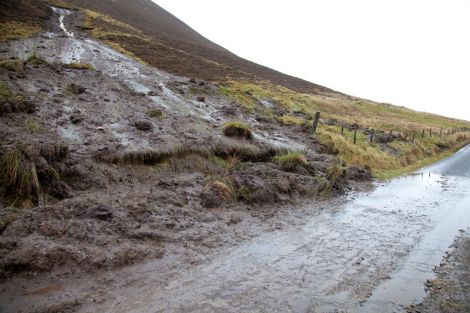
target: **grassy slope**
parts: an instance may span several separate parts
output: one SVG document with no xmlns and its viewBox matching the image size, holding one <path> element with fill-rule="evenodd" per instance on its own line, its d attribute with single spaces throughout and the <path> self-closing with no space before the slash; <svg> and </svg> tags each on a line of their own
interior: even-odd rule
<svg viewBox="0 0 470 313">
<path fill-rule="evenodd" d="M 349 164 L 371 167 L 376 177 L 387 178 L 408 172 L 446 156 L 452 151 L 470 142 L 470 134 L 460 132 L 447 136 L 447 129 L 470 128 L 470 122 L 448 118 L 441 116 L 412 110 L 387 104 L 381 104 L 362 99 L 335 94 L 303 94 L 281 87 L 262 82 L 258 84 L 250 84 L 238 82 L 230 82 L 220 87 L 223 93 L 239 103 L 249 111 L 259 111 L 260 106 L 259 99 L 268 99 L 285 108 L 288 113 L 277 118 L 282 123 L 302 125 L 311 124 L 312 117 L 316 111 L 320 111 L 323 120 L 334 122 L 330 125 L 320 123 L 316 135 L 322 142 L 331 144 L 338 150 L 340 158 L 344 160 Z M 395 140 L 388 144 L 369 143 L 367 134 L 362 131 L 370 127 L 378 131 L 400 133 L 403 137 L 407 136 L 408 140 L 404 141 Z M 357 122 L 360 128 L 357 132 L 357 143 L 353 144 L 353 132 L 346 127 L 342 136 L 340 123 L 349 125 Z M 423 130 L 426 130 L 424 138 L 420 138 Z M 410 139 L 414 135 L 416 139 L 413 144 Z M 430 127 L 432 131 L 432 137 L 428 136 Z M 441 127 L 444 135 L 439 137 Z M 299 117 L 299 112 L 303 112 L 303 117 Z M 265 114 L 272 113 L 264 109 Z"/>
<path fill-rule="evenodd" d="M 248 114 L 263 114 L 283 124 L 294 125 L 311 125 L 311 118 L 316 111 L 322 112 L 322 120 L 334 121 L 333 125 L 320 124 L 316 135 L 318 139 L 338 150 L 340 158 L 352 165 L 369 166 L 377 177 L 387 178 L 409 171 L 445 156 L 470 141 L 470 135 L 459 133 L 448 136 L 438 137 L 441 127 L 446 134 L 447 129 L 470 128 L 470 122 L 429 114 L 387 104 L 379 104 L 368 100 L 351 97 L 326 90 L 312 93 L 302 93 L 274 84 L 263 79 L 253 80 L 245 80 L 239 77 L 235 82 L 228 77 L 221 82 L 220 91 L 243 107 Z M 187 56 L 187 52 L 167 45 L 148 36 L 141 30 L 103 14 L 88 9 L 83 11 L 85 18 L 82 26 L 94 37 L 105 42 L 117 50 L 143 63 L 151 64 L 156 54 L 166 62 L 173 63 Z M 373 128 L 387 133 L 391 130 L 409 138 L 414 135 L 416 139 L 414 143 L 407 141 L 394 141 L 388 144 L 369 143 L 367 137 L 362 131 L 367 128 Z M 352 132 L 346 129 L 344 135 L 340 134 L 340 124 L 353 124 L 358 123 L 357 144 L 352 144 Z M 266 98 L 285 110 L 281 115 L 261 105 L 259 101 Z M 215 62 L 208 59 L 198 58 L 192 66 L 203 68 Z M 181 68 L 178 73 L 185 76 L 186 68 Z M 426 128 L 426 136 L 421 139 L 421 131 Z M 227 66 L 223 64 L 215 64 L 221 70 Z M 62 1 L 54 0 L 55 4 L 67 5 Z M 433 129 L 433 136 L 429 138 L 429 128 Z M 166 70 L 163 64 L 159 68 Z"/>
</svg>

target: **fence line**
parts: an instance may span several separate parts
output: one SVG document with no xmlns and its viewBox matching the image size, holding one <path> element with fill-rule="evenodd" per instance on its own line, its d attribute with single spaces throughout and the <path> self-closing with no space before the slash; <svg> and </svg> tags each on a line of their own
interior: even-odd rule
<svg viewBox="0 0 470 313">
<path fill-rule="evenodd" d="M 443 135 L 446 136 L 451 136 L 457 133 L 462 132 L 470 132 L 470 127 L 454 128 L 447 128 L 447 134 L 443 132 L 444 128 L 440 127 L 439 131 L 434 133 L 441 139 Z M 358 127 L 351 128 L 345 127 L 345 123 L 341 123 L 340 133 L 343 137 L 345 132 L 344 129 L 347 128 L 351 131 L 353 131 L 353 143 L 356 144 L 357 142 L 357 133 Z M 316 133 L 320 119 L 321 112 L 317 111 L 314 118 L 312 125 L 312 134 Z M 400 137 L 405 136 L 403 141 L 410 142 L 414 144 L 416 136 L 416 132 L 412 132 L 412 136 L 405 133 L 399 132 Z M 373 143 L 375 138 L 377 138 L 377 133 L 380 132 L 375 129 L 369 129 L 367 128 L 363 130 L 368 130 L 369 139 L 368 142 Z M 393 128 L 389 132 L 387 140 L 388 144 L 394 140 L 393 132 Z M 422 141 L 425 138 L 427 129 L 422 129 L 421 136 Z M 433 128 L 429 128 L 429 137 L 427 138 L 432 138 L 433 134 Z M 409 137 L 409 135 L 412 141 L 408 141 Z M 385 130 L 381 132 L 385 135 Z"/>
</svg>

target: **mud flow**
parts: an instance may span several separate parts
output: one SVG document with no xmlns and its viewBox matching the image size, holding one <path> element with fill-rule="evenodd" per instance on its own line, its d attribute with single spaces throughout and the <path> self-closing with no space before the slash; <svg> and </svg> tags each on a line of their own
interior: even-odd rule
<svg viewBox="0 0 470 313">
<path fill-rule="evenodd" d="M 350 195 L 350 202 L 342 207 L 328 208 L 312 218 L 303 226 L 263 235 L 249 243 L 233 250 L 210 263 L 184 273 L 167 285 L 154 290 L 140 307 L 124 307 L 122 311 L 147 312 L 375 312 L 401 312 L 405 306 L 417 302 L 425 295 L 424 282 L 433 276 L 432 267 L 437 266 L 459 230 L 470 226 L 469 206 L 470 202 L 470 148 L 466 147 L 450 158 L 413 174 L 380 185 L 370 194 Z"/>
</svg>

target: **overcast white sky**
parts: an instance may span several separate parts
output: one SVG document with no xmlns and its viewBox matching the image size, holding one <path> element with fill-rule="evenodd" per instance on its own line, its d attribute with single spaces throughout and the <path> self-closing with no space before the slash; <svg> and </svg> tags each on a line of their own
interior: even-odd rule
<svg viewBox="0 0 470 313">
<path fill-rule="evenodd" d="M 158 4 L 209 39 L 242 57 L 292 75 L 353 95 L 381 102 L 387 102 L 419 110 L 470 120 L 470 0 L 312 0 L 308 1 L 294 0 L 225 0 L 153 0 Z"/>
</svg>

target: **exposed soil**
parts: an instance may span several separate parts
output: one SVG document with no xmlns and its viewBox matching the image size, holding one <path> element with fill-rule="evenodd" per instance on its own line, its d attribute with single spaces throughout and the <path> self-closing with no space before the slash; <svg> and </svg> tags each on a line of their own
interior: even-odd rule
<svg viewBox="0 0 470 313">
<path fill-rule="evenodd" d="M 308 199 L 315 205 L 330 195 L 337 195 L 370 180 L 370 173 L 363 169 L 339 166 L 338 178 L 330 179 L 327 169 L 338 164 L 329 149 L 311 137 L 308 129 L 284 125 L 270 120 L 258 121 L 253 117 L 261 112 L 246 112 L 219 93 L 216 84 L 176 76 L 136 62 L 89 38 L 79 27 L 81 15 L 57 9 L 48 13 L 50 18 L 45 24 L 48 31 L 30 39 L 1 44 L 0 59 L 26 60 L 34 55 L 36 62 L 27 62 L 17 70 L 0 68 L 0 80 L 5 82 L 12 95 L 1 97 L 0 134 L 0 156 L 4 161 L 12 150 L 24 173 L 33 176 L 27 190 L 19 183 L 9 181 L 6 174 L 1 180 L 0 231 L 0 310 L 30 312 L 69 312 L 112 296 L 112 290 L 101 291 L 109 281 L 119 282 L 117 276 L 126 277 L 121 284 L 132 284 L 136 268 L 153 266 L 160 273 L 154 279 L 168 281 L 179 269 L 192 266 L 222 249 L 289 222 L 271 218 L 295 204 Z M 306 163 L 288 171 L 272 160 L 273 156 L 288 149 L 304 150 Z M 230 138 L 223 135 L 222 126 L 228 120 L 242 120 L 250 126 L 253 138 Z M 60 15 L 67 15 L 62 26 L 58 23 Z M 293 221 L 303 219 L 293 211 Z M 85 63 L 89 66 L 83 69 L 75 65 Z"/>
<path fill-rule="evenodd" d="M 407 308 L 407 312 L 426 313 L 442 312 L 443 313 L 459 313 L 470 312 L 470 235 L 462 230 L 461 234 L 455 241 L 442 260 L 441 265 L 435 269 L 436 278 L 426 282 L 427 296 L 420 304 L 411 306 Z"/>
</svg>

